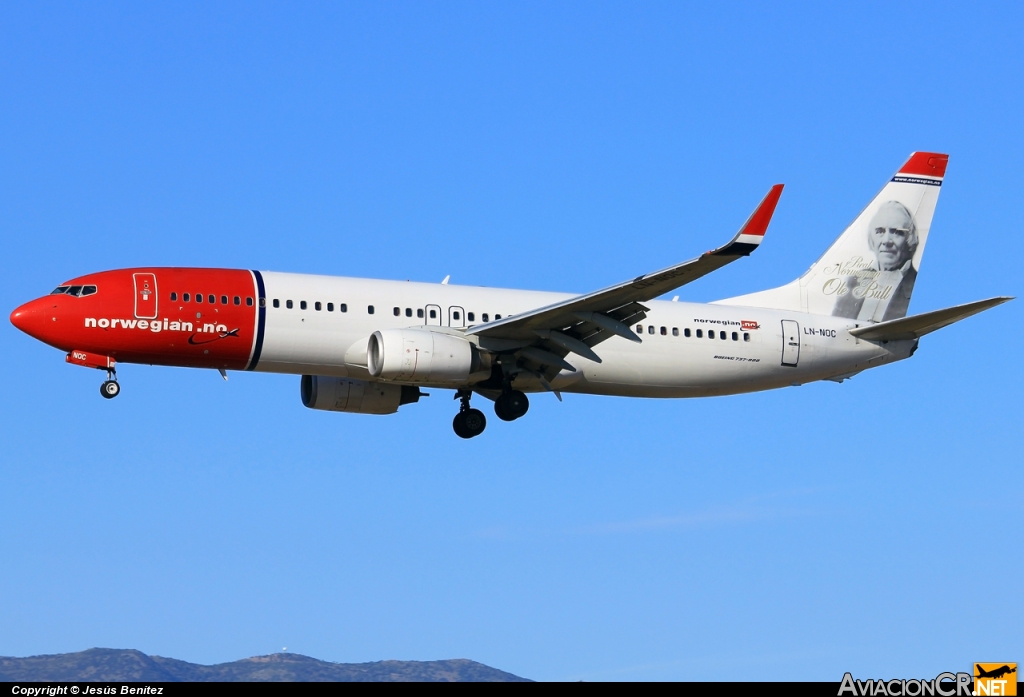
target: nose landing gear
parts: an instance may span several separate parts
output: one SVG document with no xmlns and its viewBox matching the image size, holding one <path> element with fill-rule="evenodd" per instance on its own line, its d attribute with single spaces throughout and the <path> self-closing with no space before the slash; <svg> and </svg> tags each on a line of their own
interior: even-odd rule
<svg viewBox="0 0 1024 697">
<path fill-rule="evenodd" d="M 100 387 L 100 392 L 103 397 L 107 399 L 111 399 L 117 396 L 120 392 L 120 386 L 116 379 L 116 374 L 114 370 L 111 369 L 107 371 L 107 380 L 102 383 Z"/>
<path fill-rule="evenodd" d="M 470 407 L 470 399 L 472 392 L 468 390 L 459 390 L 455 397 L 461 400 L 460 410 L 453 420 L 453 429 L 458 436 L 464 439 L 472 438 L 482 433 L 486 426 L 486 418 L 481 411 Z"/>
<path fill-rule="evenodd" d="M 100 387 L 100 392 L 103 397 L 109 399 L 116 397 L 120 391 L 119 383 L 114 380 L 107 380 L 102 383 Z"/>
<path fill-rule="evenodd" d="M 100 354 L 95 354 L 80 350 L 73 350 L 66 355 L 66 362 L 75 365 L 103 370 L 107 372 L 107 380 L 100 385 L 100 394 L 107 399 L 112 399 L 120 393 L 120 387 L 116 378 L 115 358 Z"/>
</svg>

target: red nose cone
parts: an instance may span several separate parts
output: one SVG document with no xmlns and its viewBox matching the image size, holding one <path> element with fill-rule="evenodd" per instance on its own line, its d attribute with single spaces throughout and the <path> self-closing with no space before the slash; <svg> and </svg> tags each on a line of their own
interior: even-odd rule
<svg viewBox="0 0 1024 697">
<path fill-rule="evenodd" d="M 45 299 L 37 299 L 24 304 L 13 311 L 10 317 L 11 323 L 20 330 L 37 339 L 45 341 L 48 327 L 46 323 L 49 318 L 46 315 Z"/>
</svg>

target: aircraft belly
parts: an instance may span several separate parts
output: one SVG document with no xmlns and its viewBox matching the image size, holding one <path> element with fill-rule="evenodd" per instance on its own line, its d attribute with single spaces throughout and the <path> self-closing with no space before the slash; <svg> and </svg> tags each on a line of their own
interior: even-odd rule
<svg viewBox="0 0 1024 697">
<path fill-rule="evenodd" d="M 741 352 L 728 344 L 691 344 L 684 347 L 672 346 L 645 351 L 640 347 L 633 351 L 605 353 L 603 364 L 587 363 L 584 370 L 584 380 L 568 390 L 590 393 L 630 396 L 673 397 L 706 396 L 710 394 L 727 394 L 762 389 L 756 384 L 762 359 L 756 347 L 745 346 Z"/>
</svg>

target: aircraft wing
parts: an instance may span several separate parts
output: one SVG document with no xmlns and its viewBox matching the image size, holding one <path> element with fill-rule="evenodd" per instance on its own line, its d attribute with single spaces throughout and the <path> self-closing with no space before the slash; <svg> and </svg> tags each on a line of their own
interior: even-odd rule
<svg viewBox="0 0 1024 697">
<path fill-rule="evenodd" d="M 870 341 L 886 341 L 915 339 L 1013 299 L 1012 297 L 1001 296 L 944 309 L 856 328 L 848 330 L 850 334 L 858 338 Z"/>
<path fill-rule="evenodd" d="M 505 344 L 510 350 L 518 345 L 524 358 L 545 367 L 572 368 L 561 358 L 571 351 L 600 362 L 600 358 L 590 348 L 615 334 L 639 343 L 640 338 L 629 328 L 629 324 L 644 319 L 647 308 L 640 303 L 657 297 L 686 284 L 751 253 L 762 241 L 784 186 L 780 184 L 772 187 L 754 212 L 730 242 L 695 259 L 600 290 L 520 314 L 472 327 L 466 333 L 481 337 L 481 345 L 493 345 L 498 351 Z"/>
</svg>

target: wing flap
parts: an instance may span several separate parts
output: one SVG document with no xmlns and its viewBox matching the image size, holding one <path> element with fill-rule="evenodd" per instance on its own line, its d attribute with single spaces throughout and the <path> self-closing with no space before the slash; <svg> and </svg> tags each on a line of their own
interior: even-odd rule
<svg viewBox="0 0 1024 697">
<path fill-rule="evenodd" d="M 890 341 L 915 339 L 971 316 L 1009 301 L 1012 297 L 1001 296 L 921 314 L 862 327 L 850 329 L 849 333 L 858 338 L 870 341 Z"/>
</svg>

